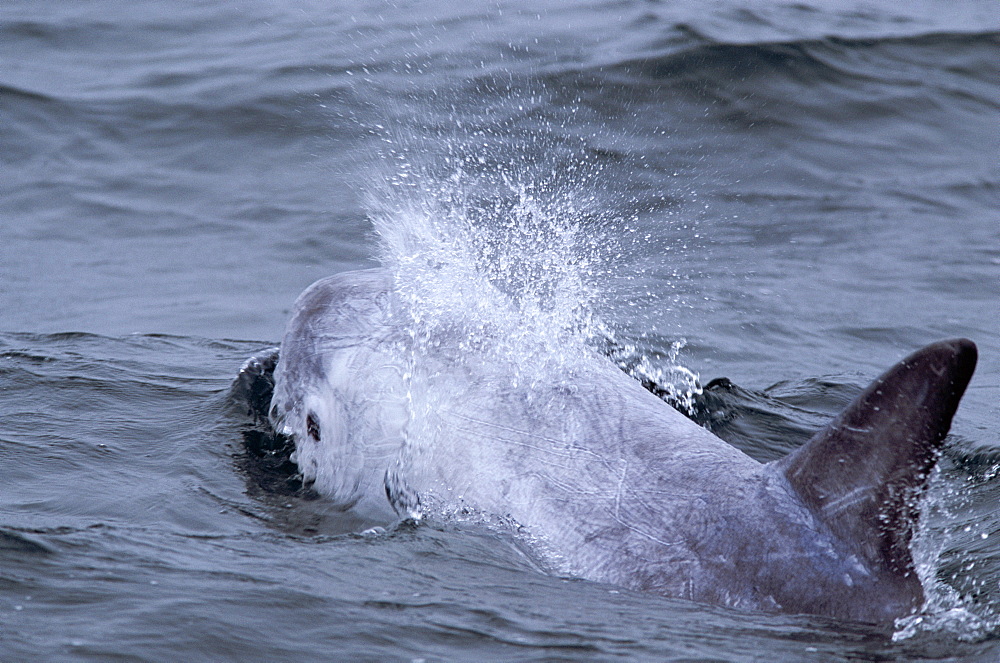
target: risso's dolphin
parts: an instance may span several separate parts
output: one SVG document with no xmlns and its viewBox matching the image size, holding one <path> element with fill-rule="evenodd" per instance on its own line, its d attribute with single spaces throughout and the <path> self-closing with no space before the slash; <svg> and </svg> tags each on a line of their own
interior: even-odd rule
<svg viewBox="0 0 1000 663">
<path fill-rule="evenodd" d="M 316 282 L 298 298 L 280 349 L 270 416 L 275 428 L 294 438 L 296 461 L 304 478 L 340 507 L 388 522 L 432 505 L 473 510 L 512 520 L 540 541 L 565 573 L 674 597 L 770 612 L 809 613 L 885 624 L 920 609 L 924 595 L 910 553 L 919 497 L 977 361 L 976 345 L 965 339 L 942 341 L 915 352 L 882 375 L 809 442 L 782 460 L 760 464 L 676 411 L 596 352 L 569 364 L 561 375 L 519 375 L 516 366 L 461 342 L 461 326 L 437 325 L 438 338 L 415 338 L 387 271 L 371 270 L 339 274 Z"/>
</svg>

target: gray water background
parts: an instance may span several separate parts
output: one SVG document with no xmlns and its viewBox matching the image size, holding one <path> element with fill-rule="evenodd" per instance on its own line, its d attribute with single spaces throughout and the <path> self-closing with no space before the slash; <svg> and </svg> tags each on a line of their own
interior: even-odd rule
<svg viewBox="0 0 1000 663">
<path fill-rule="evenodd" d="M 996 514 L 1000 409 L 1000 10 L 994 2 L 644 3 L 118 3 L 8 2 L 0 15 L 0 660 L 690 660 L 996 660 L 1000 601 L 1000 519 Z M 736 383 L 717 431 L 758 459 L 775 458 L 803 440 L 880 371 L 922 343 L 964 335 L 979 343 L 981 359 L 932 488 L 927 540 L 920 544 L 938 579 L 961 596 L 907 639 L 855 624 L 741 613 L 540 574 L 516 543 L 489 531 L 438 521 L 373 538 L 346 533 L 350 524 L 316 500 L 261 484 L 248 463 L 244 435 L 253 422 L 229 388 L 244 358 L 278 342 L 292 301 L 308 283 L 332 272 L 373 265 L 372 199 L 413 174 L 445 173 L 457 163 L 468 171 L 508 173 L 533 188 L 585 198 L 594 219 L 626 219 L 631 229 L 604 282 L 603 318 L 652 362 L 667 365 L 671 344 L 684 338 L 680 361 L 707 380 L 724 375 Z M 486 186 L 484 201 L 509 194 Z"/>
</svg>

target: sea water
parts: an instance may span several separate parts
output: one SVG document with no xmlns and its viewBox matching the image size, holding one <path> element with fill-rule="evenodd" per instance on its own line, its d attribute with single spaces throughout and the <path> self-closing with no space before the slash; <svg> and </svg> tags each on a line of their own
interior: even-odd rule
<svg viewBox="0 0 1000 663">
<path fill-rule="evenodd" d="M 1000 592 L 998 497 L 1000 222 L 1000 12 L 994 2 L 880 2 L 546 3 L 132 3 L 93 2 L 9 2 L 0 11 L 0 417 L 3 488 L 0 494 L 0 658 L 62 660 L 913 660 L 994 660 Z M 242 362 L 278 344 L 294 297 L 316 278 L 382 262 L 414 293 L 415 330 L 431 342 L 439 303 L 481 306 L 467 340 L 509 358 L 526 349 L 555 363 L 524 366 L 554 371 L 579 349 L 606 352 L 638 378 L 669 386 L 664 393 L 733 445 L 766 462 L 801 444 L 884 368 L 927 341 L 961 335 L 978 342 L 981 360 L 925 499 L 914 551 L 930 601 L 926 613 L 887 631 L 811 617 L 759 615 L 651 596 L 544 572 L 527 543 L 488 526 L 439 518 L 367 534 L 296 480 L 286 449 L 263 437 L 251 400 L 232 385 Z M 434 249 L 449 279 L 434 279 L 409 259 Z"/>
</svg>

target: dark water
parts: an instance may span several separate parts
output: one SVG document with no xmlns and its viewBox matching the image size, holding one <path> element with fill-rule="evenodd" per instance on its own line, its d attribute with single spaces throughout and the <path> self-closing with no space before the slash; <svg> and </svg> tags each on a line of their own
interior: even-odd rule
<svg viewBox="0 0 1000 663">
<path fill-rule="evenodd" d="M 549 3 L 120 3 L 6 2 L 0 10 L 0 568 L 0 660 L 96 660 L 995 660 L 1000 657 L 1000 298 L 1000 7 L 994 2 L 887 2 Z M 229 389 L 243 359 L 278 342 L 293 298 L 316 277 L 373 264 L 372 215 L 414 198 L 448 208 L 456 187 L 468 198 L 460 210 L 484 225 L 519 190 L 605 233 L 600 316 L 655 369 L 669 369 L 671 344 L 684 339 L 679 361 L 704 379 L 727 376 L 737 387 L 710 390 L 718 433 L 761 460 L 778 457 L 813 432 L 882 369 L 925 342 L 964 335 L 978 342 L 981 360 L 926 500 L 924 531 L 915 543 L 932 599 L 923 622 L 900 625 L 896 635 L 856 624 L 742 613 L 541 574 L 520 545 L 486 529 L 435 521 L 362 537 L 254 446 L 254 419 Z"/>
</svg>

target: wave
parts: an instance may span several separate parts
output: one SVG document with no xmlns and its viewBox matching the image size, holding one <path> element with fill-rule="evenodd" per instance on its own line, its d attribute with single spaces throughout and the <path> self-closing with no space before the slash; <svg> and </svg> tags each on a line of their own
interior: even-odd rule
<svg viewBox="0 0 1000 663">
<path fill-rule="evenodd" d="M 894 83 L 902 82 L 898 74 L 912 66 L 921 72 L 936 69 L 996 84 L 996 73 L 1000 68 L 1000 32 L 964 33 L 934 33 L 903 37 L 855 38 L 830 37 L 818 39 L 749 43 L 729 43 L 713 41 L 689 31 L 693 35 L 684 47 L 671 46 L 666 50 L 590 69 L 590 74 L 617 75 L 634 83 L 643 82 L 652 85 L 710 82 L 716 84 L 774 78 L 787 78 L 808 83 L 864 79 Z"/>
<path fill-rule="evenodd" d="M 22 100 L 34 102 L 55 102 L 53 98 L 35 91 L 0 83 L 0 103 L 9 103 L 12 101 Z"/>
</svg>

